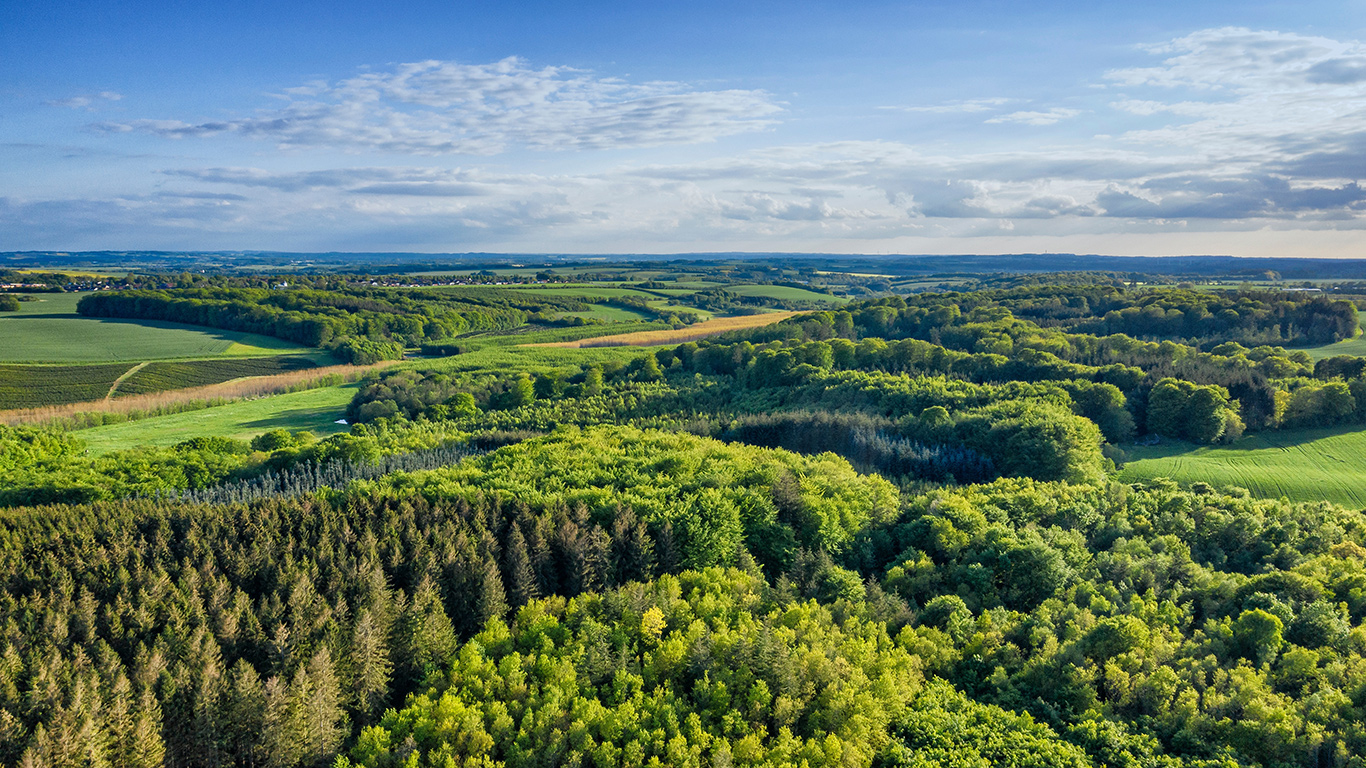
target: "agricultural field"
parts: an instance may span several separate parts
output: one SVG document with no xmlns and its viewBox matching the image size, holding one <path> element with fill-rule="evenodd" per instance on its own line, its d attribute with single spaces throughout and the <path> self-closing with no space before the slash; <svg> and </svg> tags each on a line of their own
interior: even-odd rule
<svg viewBox="0 0 1366 768">
<path fill-rule="evenodd" d="M 280 357 L 158 362 L 149 362 L 117 385 L 116 396 L 124 396 L 211 385 L 243 377 L 263 376 L 316 367 L 314 361 L 306 356 L 278 356 Z"/>
<path fill-rule="evenodd" d="M 356 384 L 301 391 L 232 403 L 205 409 L 80 430 L 73 433 L 85 440 L 91 453 L 96 454 L 143 445 L 170 446 L 196 436 L 212 435 L 248 439 L 273 429 L 308 430 L 320 436 L 346 431 L 347 427 L 333 422 L 344 417 L 345 410 L 356 389 Z"/>
<path fill-rule="evenodd" d="M 35 408 L 96 401 L 111 396 L 129 396 L 215 384 L 245 377 L 264 376 L 317 367 L 310 356 L 297 355 L 265 358 L 223 358 L 192 361 L 94 364 L 90 365 L 0 365 L 0 410 Z"/>
<path fill-rule="evenodd" d="M 38 294 L 38 301 L 22 302 L 20 312 L 0 314 L 0 362 L 61 363 L 87 363 L 224 356 L 229 357 L 272 356 L 287 352 L 303 353 L 312 351 L 293 343 L 270 337 L 165 322 L 82 317 L 76 314 L 76 304 L 81 294 Z"/>
<path fill-rule="evenodd" d="M 132 368 L 128 363 L 92 365 L 48 366 L 0 365 L 0 410 L 38 407 L 103 399 L 118 379 Z"/>
<path fill-rule="evenodd" d="M 1235 486 L 1246 488 L 1256 496 L 1268 498 L 1284 497 L 1294 501 L 1328 501 L 1359 509 L 1366 508 L 1366 430 L 1356 427 L 1268 431 L 1245 437 L 1229 446 L 1198 446 L 1178 441 L 1165 442 L 1158 445 L 1126 448 L 1129 459 L 1117 476 L 1122 481 L 1130 483 L 1164 476 L 1183 484 L 1204 482 L 1216 487 Z"/>
</svg>

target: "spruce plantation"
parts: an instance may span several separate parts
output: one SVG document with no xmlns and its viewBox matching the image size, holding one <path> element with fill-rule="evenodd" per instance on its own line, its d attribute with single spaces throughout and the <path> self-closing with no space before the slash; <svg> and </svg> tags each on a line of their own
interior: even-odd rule
<svg viewBox="0 0 1366 768">
<path fill-rule="evenodd" d="M 1109 271 L 1103 260 L 1070 272 L 980 270 L 756 258 L 508 264 L 471 258 L 422 268 L 132 271 L 82 295 L 13 291 L 20 314 L 0 319 L 0 339 L 40 295 L 71 306 L 44 323 L 119 323 L 133 348 L 150 331 L 265 341 L 250 349 L 133 354 L 62 351 L 79 330 L 51 335 L 51 357 L 0 365 L 0 766 L 367 768 L 697 767 L 1359 768 L 1366 764 L 1366 478 L 1366 357 L 1358 356 L 1366 285 L 1347 278 L 1304 283 L 1240 274 L 1213 259 L 1174 273 Z"/>
</svg>

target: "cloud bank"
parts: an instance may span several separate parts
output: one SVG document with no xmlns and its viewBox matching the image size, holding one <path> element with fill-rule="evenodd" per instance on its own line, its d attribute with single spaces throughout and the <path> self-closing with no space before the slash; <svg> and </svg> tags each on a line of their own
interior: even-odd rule
<svg viewBox="0 0 1366 768">
<path fill-rule="evenodd" d="M 138 120 L 100 128 L 167 138 L 244 136 L 317 153 L 287 153 L 290 162 L 193 167 L 189 162 L 157 169 L 158 191 L 96 199 L 0 200 L 0 230 L 39 234 L 57 222 L 76 234 L 142 231 L 173 247 L 392 248 L 426 250 L 678 251 L 739 249 L 872 251 L 944 242 L 1011 242 L 1026 250 L 1029 237 L 1087 243 L 1148 237 L 1150 242 L 1258 244 L 1275 232 L 1325 233 L 1321 243 L 1352 242 L 1366 223 L 1366 45 L 1271 31 L 1226 28 L 1201 31 L 1145 48 L 1150 65 L 1090 73 L 1095 87 L 1078 89 L 1062 106 L 991 97 L 922 106 L 881 108 L 890 115 L 955 114 L 992 126 L 993 144 L 883 140 L 782 141 L 779 103 L 758 90 L 703 90 L 675 82 L 632 83 L 563 67 L 533 67 L 519 58 L 483 65 L 424 62 L 290 90 L 278 106 L 244 118 L 194 122 Z M 492 164 L 479 158 L 519 148 L 568 152 L 609 148 L 638 150 L 555 174 L 529 163 Z M 778 137 L 771 146 L 698 155 L 639 148 L 713 141 L 771 128 Z M 335 151 L 392 153 L 374 166 L 351 162 Z M 1095 121 L 1105 121 L 1105 135 L 1082 136 Z"/>
<path fill-rule="evenodd" d="M 494 155 L 518 146 L 538 150 L 583 150 L 708 142 L 733 134 L 763 130 L 773 125 L 782 107 L 759 90 L 699 90 L 677 82 L 631 83 L 566 67 L 536 67 L 514 56 L 492 64 L 472 65 L 446 61 L 408 63 L 386 72 L 366 73 L 334 83 L 310 83 L 279 94 L 285 105 L 262 110 L 250 117 L 190 122 L 172 119 L 141 119 L 128 122 L 102 122 L 92 127 L 105 133 L 142 132 L 166 138 L 206 137 L 227 134 L 269 140 L 289 149 L 324 148 L 417 155 Z"/>
</svg>

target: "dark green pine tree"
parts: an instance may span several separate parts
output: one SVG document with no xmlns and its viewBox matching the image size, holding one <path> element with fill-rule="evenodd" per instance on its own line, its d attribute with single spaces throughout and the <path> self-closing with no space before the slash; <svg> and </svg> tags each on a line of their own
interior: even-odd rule
<svg viewBox="0 0 1366 768">
<path fill-rule="evenodd" d="M 645 580 L 652 577 L 654 569 L 654 558 L 653 543 L 650 539 L 643 524 L 629 507 L 623 507 L 618 509 L 613 521 L 613 528 L 611 538 L 610 570 L 612 584 L 616 585 L 635 580 Z"/>
<path fill-rule="evenodd" d="M 254 766 L 264 762 L 265 754 L 262 748 L 262 738 L 266 717 L 266 696 L 264 687 L 254 667 L 244 659 L 239 659 L 229 673 L 221 707 L 222 730 L 225 737 L 224 746 L 232 764 L 244 766 Z"/>
<path fill-rule="evenodd" d="M 354 708 L 358 721 L 364 724 L 372 723 L 384 709 L 387 703 L 392 668 L 388 632 L 381 629 L 373 611 L 369 609 L 362 609 L 353 629 L 348 663 L 350 668 L 350 691 L 354 701 Z"/>
<path fill-rule="evenodd" d="M 485 556 L 481 576 L 480 593 L 478 603 L 478 614 L 481 625 L 493 619 L 501 619 L 506 616 L 508 609 L 506 594 L 499 569 L 497 564 L 491 556 Z"/>
<path fill-rule="evenodd" d="M 399 676 L 403 691 L 412 691 L 431 672 L 444 669 L 457 647 L 458 639 L 449 617 L 444 610 L 435 581 L 428 575 L 424 575 L 416 588 L 403 618 L 399 641 Z"/>
<path fill-rule="evenodd" d="M 264 764 L 270 768 L 290 768 L 300 763 L 304 756 L 306 733 L 303 710 L 299 702 L 309 694 L 306 671 L 301 668 L 295 676 L 295 685 L 290 685 L 278 677 L 272 677 L 265 683 L 264 692 L 265 704 L 261 742 Z"/>
<path fill-rule="evenodd" d="M 293 695 L 302 714 L 304 736 L 303 763 L 309 766 L 324 766 L 334 758 L 349 730 L 346 726 L 346 717 L 342 707 L 342 694 L 329 649 L 324 645 L 312 658 L 305 670 L 301 670 L 302 682 L 296 682 Z M 300 675 L 296 675 L 296 681 L 301 680 Z"/>
<path fill-rule="evenodd" d="M 527 548 L 527 544 L 519 523 L 514 522 L 511 526 L 507 544 L 504 550 L 505 567 L 508 577 L 509 596 L 514 607 L 519 607 L 540 596 L 540 592 Z"/>
</svg>

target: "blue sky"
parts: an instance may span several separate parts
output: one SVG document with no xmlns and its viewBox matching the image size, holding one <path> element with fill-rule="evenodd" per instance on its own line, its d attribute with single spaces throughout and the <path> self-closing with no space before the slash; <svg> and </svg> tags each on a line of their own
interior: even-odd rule
<svg viewBox="0 0 1366 768">
<path fill-rule="evenodd" d="M 0 0 L 0 249 L 204 249 L 582 252 L 808 251 L 864 253 L 988 253 L 1062 251 L 1157 255 L 1198 253 L 1366 257 L 1366 188 L 1366 1 L 1287 3 L 1216 2 L 656 3 L 407 3 L 394 10 L 371 3 L 28 3 Z"/>
</svg>

